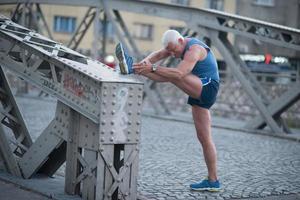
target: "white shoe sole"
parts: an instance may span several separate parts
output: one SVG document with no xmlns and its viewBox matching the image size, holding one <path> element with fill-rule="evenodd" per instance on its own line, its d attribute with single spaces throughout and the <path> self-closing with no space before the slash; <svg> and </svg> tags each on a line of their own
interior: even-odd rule
<svg viewBox="0 0 300 200">
<path fill-rule="evenodd" d="M 206 191 L 213 192 L 217 192 L 221 191 L 221 188 L 190 188 L 191 190 L 198 191 Z"/>
<path fill-rule="evenodd" d="M 123 48 L 121 43 L 119 43 L 116 48 L 116 55 L 119 61 L 120 69 L 122 73 L 122 74 L 126 74 L 130 73 L 128 71 L 128 67 L 126 62 Z"/>
</svg>

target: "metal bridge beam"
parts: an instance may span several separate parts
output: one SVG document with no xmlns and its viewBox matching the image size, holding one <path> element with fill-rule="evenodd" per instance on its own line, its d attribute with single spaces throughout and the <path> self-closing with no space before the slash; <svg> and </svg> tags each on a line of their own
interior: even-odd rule
<svg viewBox="0 0 300 200">
<path fill-rule="evenodd" d="M 4 168 L 9 172 L 17 176 L 22 176 L 18 165 L 15 156 L 22 157 L 30 147 L 32 145 L 32 141 L 30 136 L 28 132 L 24 121 L 15 100 L 4 72 L 2 66 L 0 66 L 0 100 L 1 104 L 0 113 L 1 120 L 0 127 L 0 161 L 2 158 L 2 162 L 4 162 Z M 7 137 L 7 134 L 4 127 L 11 130 L 15 138 L 9 140 Z"/>
<path fill-rule="evenodd" d="M 87 11 L 86 13 L 72 37 L 69 42 L 67 46 L 72 49 L 75 50 L 76 50 L 82 39 L 89 28 L 95 17 L 96 13 L 96 12 L 95 8 L 90 7 Z"/>
<path fill-rule="evenodd" d="M 23 148 L 26 152 L 18 155 L 10 149 L 9 143 L 1 125 L 5 125 L 15 133 L 15 123 L 20 127 L 20 122 L 16 113 L 16 107 L 11 106 L 12 102 L 9 98 L 9 91 L 3 82 L 4 78 L 0 78 L 0 99 L 3 106 L 0 115 L 2 117 L 0 127 L 0 167 L 15 175 L 29 178 L 37 172 L 41 172 L 51 176 L 67 160 L 66 167 L 65 189 L 67 193 L 82 195 L 83 199 L 93 199 L 99 197 L 98 199 L 116 199 L 119 195 L 126 196 L 126 199 L 136 199 L 137 187 L 137 169 L 140 136 L 142 100 L 143 87 L 141 82 L 131 76 L 122 76 L 111 68 L 93 60 L 89 59 L 74 51 L 12 22 L 5 17 L 0 15 L 0 64 L 13 71 L 20 77 L 30 82 L 44 91 L 53 94 L 58 100 L 55 117 L 31 147 Z M 22 138 L 16 137 L 17 143 L 23 141 L 25 134 Z"/>
<path fill-rule="evenodd" d="M 279 118 L 282 113 L 290 107 L 296 102 L 300 99 L 300 82 L 296 82 L 293 86 L 279 97 L 271 102 L 268 106 L 267 109 L 271 116 L 276 119 Z M 266 126 L 266 121 L 262 116 L 258 116 L 253 119 L 247 123 L 246 128 L 259 129 L 260 129 Z"/>
<path fill-rule="evenodd" d="M 186 7 L 170 4 L 159 3 L 150 1 L 142 1 L 138 0 L 134 1 L 130 0 L 104 0 L 110 9 L 121 10 L 138 13 L 173 19 L 175 18 L 186 22 L 193 21 L 197 21 L 198 25 L 204 27 L 220 31 L 229 32 L 233 33 L 237 35 L 241 35 L 249 38 L 256 39 L 276 45 L 297 50 L 300 50 L 300 30 L 262 21 L 236 15 L 213 10 Z M 66 5 L 96 7 L 102 8 L 102 1 L 96 0 L 85 0 L 87 1 L 73 0 L 30 0 L 31 3 Z M 0 4 L 10 4 L 27 3 L 29 0 L 0 0 Z"/>
<path fill-rule="evenodd" d="M 32 140 L 28 131 L 26 125 L 20 112 L 18 106 L 12 93 L 8 82 L 5 74 L 1 65 L 0 70 L 0 99 L 2 106 L 1 110 L 0 111 L 2 115 L 4 118 L 0 120 L 3 124 L 10 128 L 14 135 L 20 149 L 19 154 L 22 155 L 26 150 L 28 148 L 32 145 Z"/>
<path fill-rule="evenodd" d="M 148 1 L 112 0 L 107 1 L 107 5 L 112 9 L 120 10 L 155 16 L 179 20 L 187 22 L 191 22 L 195 24 L 199 27 L 204 27 L 218 31 L 230 32 L 235 34 L 254 39 L 256 39 L 276 45 L 296 50 L 300 50 L 300 30 L 275 24 L 240 16 L 212 10 L 184 7 L 175 5 L 152 2 Z"/>
<path fill-rule="evenodd" d="M 31 147 L 22 157 L 19 162 L 19 164 L 22 170 L 24 178 L 29 178 L 35 173 L 39 170 L 48 175 L 52 176 L 57 170 L 65 161 L 66 157 L 66 150 L 64 141 L 67 140 L 68 130 L 66 127 L 68 127 L 70 113 L 69 112 L 70 109 L 66 106 L 59 102 L 58 101 L 55 117 L 44 130 Z M 52 156 L 57 150 L 61 150 L 61 154 L 56 154 L 56 157 Z M 62 127 L 62 123 L 66 123 L 64 127 Z M 69 114 L 65 115 L 66 111 Z M 67 110 L 62 112 L 60 110 Z"/>
<path fill-rule="evenodd" d="M 39 4 L 36 4 L 36 8 L 37 16 L 39 16 L 41 18 L 42 24 L 41 26 L 45 28 L 47 34 L 50 39 L 53 39 L 53 37 L 50 30 L 47 22 L 45 18 L 41 8 Z M 39 30 L 37 31 L 42 32 L 43 28 L 39 27 L 38 28 Z"/>
<path fill-rule="evenodd" d="M 217 32 L 210 32 L 209 36 L 210 35 L 213 43 L 218 49 L 228 64 L 227 66 L 228 66 L 232 68 L 232 72 L 235 76 L 240 82 L 245 90 L 249 95 L 253 102 L 257 107 L 259 111 L 273 132 L 277 134 L 283 132 L 272 117 L 265 105 L 264 105 L 254 89 L 251 85 L 251 83 L 241 71 L 238 64 L 233 56 L 230 51 L 233 47 L 228 40 L 227 37 L 220 37 L 219 33 Z"/>
</svg>

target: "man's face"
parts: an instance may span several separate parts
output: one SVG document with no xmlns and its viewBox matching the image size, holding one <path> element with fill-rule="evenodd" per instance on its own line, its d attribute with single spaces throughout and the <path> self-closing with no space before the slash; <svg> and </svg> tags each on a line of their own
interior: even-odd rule
<svg viewBox="0 0 300 200">
<path fill-rule="evenodd" d="M 180 43 L 180 39 L 178 43 L 179 44 L 170 43 L 172 42 L 168 43 L 167 47 L 164 48 L 173 56 L 177 58 L 180 58 L 182 53 L 183 48 L 182 47 L 183 45 L 181 41 Z"/>
</svg>

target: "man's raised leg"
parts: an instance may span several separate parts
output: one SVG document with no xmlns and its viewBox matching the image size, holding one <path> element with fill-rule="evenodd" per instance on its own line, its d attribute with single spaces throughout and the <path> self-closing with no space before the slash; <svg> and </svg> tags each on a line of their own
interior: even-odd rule
<svg viewBox="0 0 300 200">
<path fill-rule="evenodd" d="M 202 83 L 199 77 L 196 76 L 192 74 L 189 74 L 187 75 L 181 79 L 170 79 L 169 81 L 175 85 L 188 95 L 192 97 L 197 99 L 200 97 L 202 90 Z"/>
</svg>

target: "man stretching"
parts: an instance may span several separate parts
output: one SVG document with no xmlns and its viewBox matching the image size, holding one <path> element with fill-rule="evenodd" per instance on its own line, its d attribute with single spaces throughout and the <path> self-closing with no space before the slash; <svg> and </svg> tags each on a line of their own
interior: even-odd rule
<svg viewBox="0 0 300 200">
<path fill-rule="evenodd" d="M 211 137 L 211 118 L 209 109 L 215 102 L 219 87 L 219 78 L 218 69 L 215 57 L 207 45 L 195 38 L 184 38 L 181 34 L 174 30 L 169 30 L 164 33 L 162 38 L 163 48 L 150 54 L 140 62 L 133 64 L 132 57 L 128 56 L 121 44 L 118 44 L 116 48 L 116 55 L 119 61 L 121 73 L 126 74 L 133 73 L 144 76 L 154 81 L 163 82 L 170 82 L 189 95 L 188 102 L 192 107 L 192 113 L 198 139 L 201 143 L 206 164 L 208 171 L 208 177 L 201 181 L 190 185 L 191 190 L 197 190 L 220 191 L 220 184 L 217 177 L 217 160 L 216 149 Z M 169 68 L 156 65 L 155 63 L 170 56 L 173 56 L 177 58 L 181 58 L 181 62 L 174 68 Z"/>
</svg>

